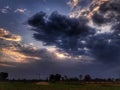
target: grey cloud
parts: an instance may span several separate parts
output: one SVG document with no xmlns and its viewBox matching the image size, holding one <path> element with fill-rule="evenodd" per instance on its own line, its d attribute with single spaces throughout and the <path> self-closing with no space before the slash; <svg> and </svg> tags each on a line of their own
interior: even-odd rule
<svg viewBox="0 0 120 90">
<path fill-rule="evenodd" d="M 118 13 L 120 13 L 120 0 L 111 0 L 101 5 L 100 10 L 100 11 L 104 12 L 111 11 Z"/>
<path fill-rule="evenodd" d="M 78 18 L 70 18 L 66 16 L 58 14 L 57 12 L 52 13 L 50 16 L 48 16 L 43 12 L 38 13 L 28 20 L 29 25 L 33 26 L 34 28 L 33 30 L 37 32 L 34 34 L 34 38 L 43 42 L 45 44 L 43 45 L 50 46 L 55 45 L 60 50 L 58 51 L 66 52 L 71 55 L 75 56 L 80 55 L 87 55 L 94 58 L 97 61 L 105 64 L 106 63 L 110 64 L 111 65 L 114 61 L 114 64 L 119 63 L 120 50 L 119 43 L 120 45 L 119 38 L 119 33 L 116 32 L 119 31 L 119 23 L 115 23 L 118 22 L 119 22 L 119 5 L 118 7 L 119 2 L 116 0 L 116 2 L 114 2 L 111 0 L 100 5 L 100 7 L 98 11 L 93 12 L 93 14 L 92 19 L 95 25 L 101 26 L 109 23 L 113 23 L 112 26 L 113 33 L 107 33 L 95 35 L 95 30 L 89 26 L 87 26 L 87 22 L 89 22 L 89 20 L 82 16 L 81 16 Z M 82 48 L 88 48 L 89 50 L 86 54 L 85 50 Z M 83 40 L 87 43 L 81 43 L 81 42 Z M 102 10 L 102 7 L 105 7 L 105 10 Z M 98 4 L 93 3 L 96 5 Z M 118 4 L 116 3 L 117 1 L 118 3 Z M 110 6 L 111 4 L 112 6 L 112 7 Z M 94 8 L 97 6 L 93 7 Z M 116 10 L 114 9 L 117 8 Z M 107 15 L 108 17 L 105 16 Z M 117 53 L 112 53 L 115 52 Z"/>
<path fill-rule="evenodd" d="M 111 65 L 112 64 L 117 66 L 117 63 L 120 63 L 119 59 L 120 57 L 120 45 L 119 47 L 120 43 L 120 40 L 119 42 L 120 37 L 118 36 L 115 35 L 117 34 L 107 35 L 109 34 L 104 34 L 102 35 L 93 37 L 90 39 L 90 43 L 88 44 L 92 43 L 92 44 L 88 46 L 92 49 L 90 49 L 92 54 L 96 59 L 97 60 L 100 62 L 101 62 L 107 65 L 108 64 L 109 65 L 110 64 Z"/>
<path fill-rule="evenodd" d="M 54 12 L 49 16 L 48 16 L 43 12 L 38 13 L 28 20 L 28 24 L 34 27 L 33 30 L 37 32 L 34 34 L 34 38 L 41 41 L 46 45 L 48 46 L 50 45 L 54 45 L 58 47 L 60 49 L 72 55 L 80 55 L 81 50 L 80 52 L 78 49 L 78 48 L 82 48 L 83 45 L 82 44 L 80 41 L 82 39 L 79 37 L 83 37 L 89 34 L 93 34 L 94 33 L 94 29 L 90 28 L 87 24 L 88 20 L 86 18 L 82 17 L 76 18 L 78 19 L 74 18 L 69 18 L 68 16 L 62 15 L 55 11 L 56 12 Z"/>
<path fill-rule="evenodd" d="M 95 13 L 92 17 L 93 22 L 97 25 L 99 25 L 106 24 L 109 20 L 105 18 L 104 17 L 104 16 L 97 13 Z"/>
<path fill-rule="evenodd" d="M 119 19 L 120 15 L 119 16 L 120 12 L 120 1 L 118 0 L 113 0 L 115 1 L 111 0 L 109 1 L 108 1 L 104 3 L 99 6 L 100 7 L 98 11 L 97 10 L 93 16 L 93 20 L 94 20 L 96 24 L 96 21 L 100 22 L 101 24 L 110 23 L 115 22 L 113 23 L 118 22 L 120 21 L 120 17 Z"/>
</svg>

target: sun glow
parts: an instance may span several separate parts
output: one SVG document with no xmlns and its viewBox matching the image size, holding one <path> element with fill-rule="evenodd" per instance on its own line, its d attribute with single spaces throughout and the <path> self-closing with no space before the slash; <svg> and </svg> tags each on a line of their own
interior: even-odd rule
<svg viewBox="0 0 120 90">
<path fill-rule="evenodd" d="M 49 50 L 47 51 L 54 53 L 57 58 L 60 59 L 65 59 L 70 57 L 68 56 L 67 56 L 63 53 L 58 52 L 56 47 L 50 47 L 46 49 Z"/>
<path fill-rule="evenodd" d="M 58 58 L 63 59 L 68 57 L 61 53 L 55 53 L 57 57 Z"/>
</svg>

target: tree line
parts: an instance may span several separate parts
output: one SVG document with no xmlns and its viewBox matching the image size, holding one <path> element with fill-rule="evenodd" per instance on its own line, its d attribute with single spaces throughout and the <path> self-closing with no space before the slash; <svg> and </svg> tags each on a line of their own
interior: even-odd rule
<svg viewBox="0 0 120 90">
<path fill-rule="evenodd" d="M 80 74 L 79 77 L 71 77 L 71 78 L 65 75 L 63 76 L 60 74 L 50 74 L 49 76 L 45 81 L 53 82 L 62 81 L 85 81 L 89 82 L 90 81 L 95 81 L 93 82 L 100 81 L 98 82 L 102 81 L 100 82 L 105 81 L 103 82 L 108 81 L 112 81 L 110 82 L 116 81 L 120 81 L 120 79 L 109 78 L 105 79 L 99 78 L 95 78 L 93 79 L 90 74 L 87 74 L 83 76 L 84 75 Z M 6 72 L 0 72 L 0 81 L 9 80 L 8 77 L 10 75 Z M 21 79 L 22 80 L 21 81 L 26 81 L 26 79 Z M 39 81 L 43 79 L 37 79 L 35 80 L 39 80 Z M 20 81 L 20 78 L 19 80 L 17 81 Z M 14 79 L 13 80 L 14 82 Z"/>
</svg>

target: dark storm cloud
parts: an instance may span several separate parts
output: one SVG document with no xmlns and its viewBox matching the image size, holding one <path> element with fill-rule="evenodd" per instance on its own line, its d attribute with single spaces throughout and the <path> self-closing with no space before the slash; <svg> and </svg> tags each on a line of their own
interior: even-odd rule
<svg viewBox="0 0 120 90">
<path fill-rule="evenodd" d="M 56 10 L 55 12 L 54 12 L 49 16 L 47 16 L 44 12 L 40 12 L 38 13 L 28 20 L 29 25 L 33 26 L 36 29 L 32 29 L 37 32 L 34 35 L 35 39 L 42 41 L 46 45 L 54 45 L 66 52 L 72 55 L 72 54 L 75 55 L 79 55 L 81 51 L 80 51 L 77 49 L 83 47 L 82 43 L 80 41 L 80 37 L 86 36 L 88 34 L 92 34 L 93 29 L 88 26 L 87 23 L 88 20 L 86 18 L 82 17 L 76 18 L 78 19 L 74 18 L 70 18 L 67 16 L 59 14 Z"/>
<path fill-rule="evenodd" d="M 120 13 L 120 0 L 111 0 L 105 3 L 100 6 L 100 11 L 104 12 L 111 11 L 118 13 Z"/>
<path fill-rule="evenodd" d="M 95 13 L 92 17 L 93 22 L 97 25 L 99 25 L 104 24 L 108 22 L 108 19 L 106 19 L 103 17 L 104 16 L 97 13 Z"/>
<path fill-rule="evenodd" d="M 117 65 L 117 63 L 120 63 L 119 58 L 120 60 L 120 40 L 119 42 L 120 36 L 119 37 L 120 33 L 120 27 L 119 29 L 120 25 L 120 0 L 108 0 L 108 1 L 102 4 L 102 2 L 103 1 L 99 1 L 95 3 L 93 3 L 90 7 L 91 12 L 90 10 L 89 12 L 91 13 L 92 12 L 93 16 L 92 14 L 92 20 L 95 26 L 96 24 L 98 28 L 99 27 L 105 27 L 103 26 L 111 23 L 111 28 L 112 26 L 111 31 L 114 33 L 105 33 L 94 35 L 88 39 L 86 39 L 87 45 L 89 46 L 87 46 L 90 50 L 91 56 L 93 55 L 94 58 L 99 61 L 103 63 L 110 64 L 110 65 L 112 64 Z M 98 7 L 99 6 L 99 8 L 96 12 L 95 8 L 96 10 Z M 99 4 L 101 2 L 100 6 Z"/>
<path fill-rule="evenodd" d="M 84 17 L 80 16 L 79 18 L 70 18 L 67 16 L 58 14 L 57 12 L 53 12 L 50 16 L 46 15 L 46 13 L 42 12 L 38 13 L 28 20 L 29 25 L 33 26 L 34 28 L 33 30 L 37 32 L 34 34 L 34 38 L 41 41 L 46 45 L 49 46 L 53 45 L 57 46 L 58 49 L 71 55 L 86 55 L 93 57 L 96 61 L 104 63 L 112 64 L 114 61 L 114 65 L 117 63 L 119 63 L 120 50 L 119 33 L 115 32 L 118 31 L 119 31 L 119 0 L 116 0 L 116 2 L 114 2 L 111 0 L 100 5 L 100 7 L 98 11 L 93 12 L 93 14 L 92 19 L 95 25 L 103 27 L 103 25 L 105 25 L 109 23 L 111 23 L 113 33 L 106 33 L 98 34 L 94 34 L 95 30 L 88 26 L 87 25 L 88 20 Z M 88 48 L 87 54 L 86 54 L 86 50 L 84 50 L 84 48 Z M 105 10 L 102 10 L 102 7 L 105 7 Z M 96 6 L 91 8 L 96 8 Z M 81 42 L 84 41 L 85 43 Z"/>
<path fill-rule="evenodd" d="M 120 20 L 120 0 L 110 0 L 104 3 L 99 6 L 100 7 L 98 11 L 94 12 L 94 15 L 92 17 L 94 23 L 99 26 L 100 24 L 102 28 L 103 27 L 105 27 L 101 25 L 108 25 L 106 24 L 111 23 L 112 28 L 110 29 L 114 32 L 113 33 L 103 34 L 92 37 L 93 38 L 89 41 L 92 42 L 92 46 L 91 50 L 93 54 L 96 59 L 103 62 L 104 63 L 108 64 L 112 64 L 117 65 L 117 63 L 120 63 L 120 56 L 119 58 L 120 54 L 120 40 L 119 42 L 120 36 L 119 37 L 120 31 L 119 33 L 120 29 L 119 26 Z"/>
<path fill-rule="evenodd" d="M 74 18 L 70 18 L 64 15 L 59 14 L 56 10 L 55 12 L 54 12 L 49 16 L 48 16 L 43 12 L 38 13 L 29 20 L 28 23 L 32 26 L 36 27 L 37 29 L 41 28 L 40 29 L 45 29 L 41 31 L 43 31 L 43 33 L 49 34 L 51 33 L 57 35 L 55 34 L 59 34 L 56 36 L 60 37 L 58 36 L 64 34 L 67 36 L 74 36 L 79 35 L 84 33 L 88 33 L 89 31 L 89 27 L 86 25 L 87 19 L 86 19 L 83 17 L 77 18 L 79 19 Z M 38 30 L 38 31 L 39 32 L 41 30 Z"/>
<path fill-rule="evenodd" d="M 95 36 L 90 39 L 89 42 L 89 48 L 91 48 L 91 52 L 92 54 L 96 59 L 97 60 L 101 62 L 107 64 L 105 65 L 109 64 L 112 64 L 117 65 L 117 63 L 120 63 L 120 59 L 119 61 L 120 57 L 120 40 L 119 42 L 120 37 L 115 34 L 110 34 L 112 35 L 107 34 L 103 34 L 101 35 Z M 90 44 L 91 43 L 93 44 Z"/>
<path fill-rule="evenodd" d="M 119 13 L 120 9 L 120 0 L 110 0 L 106 2 L 99 6 L 100 7 L 98 11 L 94 12 L 94 15 L 92 17 L 94 23 L 99 26 L 103 27 L 105 27 L 101 25 L 107 25 L 108 23 L 112 23 L 109 25 L 113 28 L 111 28 L 112 33 L 106 33 L 99 35 L 94 36 L 91 40 L 88 41 L 93 44 L 88 46 L 93 46 L 89 48 L 91 48 L 91 52 L 96 59 L 97 60 L 101 62 L 106 64 L 107 65 L 114 65 L 115 67 L 119 65 L 120 61 L 120 27 L 119 29 L 120 25 L 120 11 Z"/>
</svg>

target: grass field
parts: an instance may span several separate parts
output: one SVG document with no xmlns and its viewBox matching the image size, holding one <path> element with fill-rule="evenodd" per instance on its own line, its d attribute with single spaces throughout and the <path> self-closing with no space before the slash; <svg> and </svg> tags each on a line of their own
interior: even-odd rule
<svg viewBox="0 0 120 90">
<path fill-rule="evenodd" d="M 117 85 L 113 85 L 109 84 L 111 85 L 105 84 L 68 84 L 56 83 L 52 84 L 54 83 L 48 84 L 50 83 L 43 83 L 45 82 L 41 83 L 37 83 L 33 82 L 35 83 L 31 83 L 25 82 L 27 83 L 21 82 L 0 82 L 0 90 L 120 90 L 120 86 L 116 84 Z"/>
</svg>

